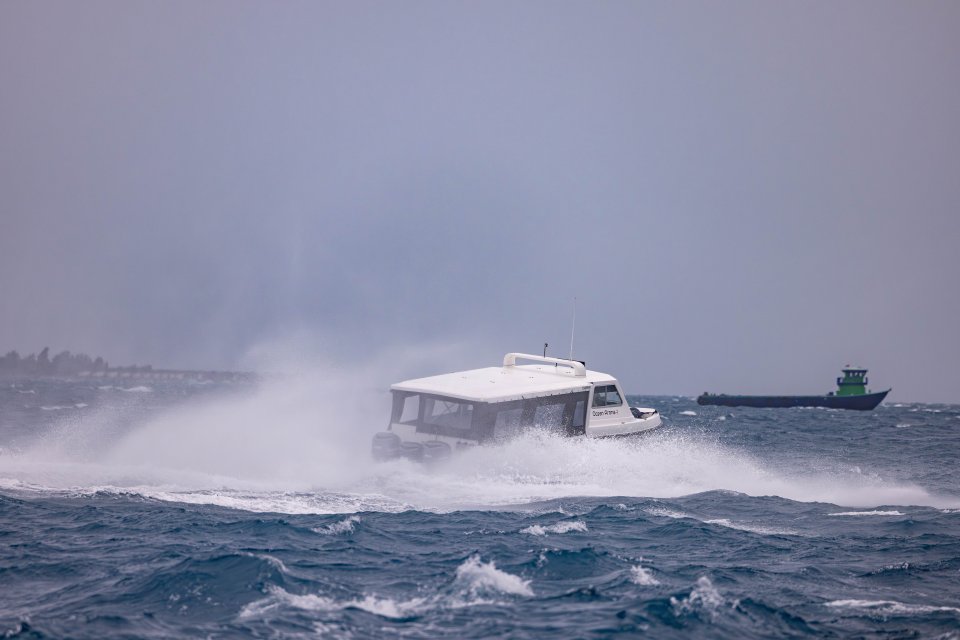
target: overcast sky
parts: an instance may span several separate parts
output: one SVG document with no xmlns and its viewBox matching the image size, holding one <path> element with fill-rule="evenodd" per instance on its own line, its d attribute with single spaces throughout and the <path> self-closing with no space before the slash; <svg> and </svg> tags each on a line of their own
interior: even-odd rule
<svg viewBox="0 0 960 640">
<path fill-rule="evenodd" d="M 827 392 L 841 365 L 854 361 L 870 368 L 873 388 L 893 386 L 895 400 L 960 401 L 960 2 L 902 2 L 44 2 L 4 0 L 0 13 L 0 349 L 86 351 L 119 364 L 213 368 L 243 367 L 262 345 L 301 341 L 312 350 L 364 358 L 413 345 L 454 345 L 450 368 L 490 367 L 507 351 L 568 353 L 573 296 L 578 298 L 575 355 L 621 379 L 629 393 Z"/>
</svg>

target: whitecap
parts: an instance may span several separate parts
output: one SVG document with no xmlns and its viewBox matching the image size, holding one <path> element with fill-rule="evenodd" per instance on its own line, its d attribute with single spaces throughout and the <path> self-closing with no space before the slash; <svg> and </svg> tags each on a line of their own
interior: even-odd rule
<svg viewBox="0 0 960 640">
<path fill-rule="evenodd" d="M 562 534 L 570 532 L 587 532 L 587 525 L 582 521 L 563 521 L 555 524 L 546 526 L 538 525 L 532 525 L 520 530 L 520 533 L 541 536 L 551 533 Z"/>
<path fill-rule="evenodd" d="M 137 393 L 152 393 L 153 389 L 148 386 L 136 386 L 134 387 L 121 389 L 126 392 Z"/>
<path fill-rule="evenodd" d="M 630 568 L 631 577 L 630 578 L 632 583 L 642 586 L 652 586 L 659 585 L 660 583 L 649 569 L 638 564 Z"/>
<path fill-rule="evenodd" d="M 713 616 L 717 609 L 724 604 L 724 599 L 707 576 L 701 576 L 686 598 L 679 599 L 671 596 L 670 601 L 675 615 L 679 615 L 701 611 Z"/>
<path fill-rule="evenodd" d="M 415 614 L 424 608 L 426 600 L 422 598 L 414 598 L 408 601 L 397 601 L 390 598 L 381 598 L 370 595 L 357 599 L 338 601 L 328 597 L 311 594 L 298 595 L 290 593 L 280 587 L 272 586 L 268 588 L 268 597 L 248 604 L 240 611 L 239 619 L 260 618 L 277 609 L 285 606 L 310 611 L 333 611 L 351 608 L 360 609 L 385 618 L 403 618 Z"/>
<path fill-rule="evenodd" d="M 712 519 L 703 521 L 707 524 L 713 524 L 737 530 L 740 530 L 765 535 L 799 535 L 797 531 L 793 530 L 760 525 L 734 522 L 727 519 Z"/>
<path fill-rule="evenodd" d="M 904 514 L 898 511 L 894 510 L 885 511 L 881 510 L 874 510 L 872 511 L 858 511 L 840 512 L 828 513 L 827 516 L 903 516 Z"/>
<path fill-rule="evenodd" d="M 647 513 L 654 516 L 666 517 L 674 519 L 692 518 L 691 515 L 683 512 L 677 511 L 662 507 L 652 507 L 643 510 Z"/>
<path fill-rule="evenodd" d="M 698 414 L 694 411 L 690 410 L 686 410 L 679 412 L 679 415 L 690 416 L 695 416 Z"/>
<path fill-rule="evenodd" d="M 473 596 L 492 591 L 511 595 L 526 596 L 533 596 L 534 593 L 530 586 L 530 581 L 497 569 L 494 562 L 483 563 L 478 555 L 473 555 L 457 567 L 455 582 L 460 588 Z"/>
<path fill-rule="evenodd" d="M 825 603 L 826 607 L 845 609 L 857 609 L 864 610 L 870 613 L 886 616 L 893 615 L 914 615 L 944 612 L 960 614 L 960 608 L 947 606 L 904 603 L 896 601 L 881 600 L 873 601 L 865 600 L 850 599 L 846 600 L 836 600 Z"/>
<path fill-rule="evenodd" d="M 352 534 L 355 530 L 355 526 L 360 520 L 359 516 L 353 515 L 345 519 L 334 523 L 320 527 L 314 528 L 313 531 L 322 535 L 329 535 Z"/>
</svg>

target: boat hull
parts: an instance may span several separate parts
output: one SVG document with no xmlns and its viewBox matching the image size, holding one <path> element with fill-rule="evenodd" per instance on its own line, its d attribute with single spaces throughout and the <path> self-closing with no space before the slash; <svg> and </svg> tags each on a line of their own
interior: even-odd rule
<svg viewBox="0 0 960 640">
<path fill-rule="evenodd" d="M 866 411 L 875 409 L 883 400 L 890 390 L 862 395 L 846 396 L 829 395 L 821 396 L 752 396 L 703 394 L 697 398 L 697 404 L 702 405 L 737 406 L 764 408 L 817 407 Z"/>
</svg>

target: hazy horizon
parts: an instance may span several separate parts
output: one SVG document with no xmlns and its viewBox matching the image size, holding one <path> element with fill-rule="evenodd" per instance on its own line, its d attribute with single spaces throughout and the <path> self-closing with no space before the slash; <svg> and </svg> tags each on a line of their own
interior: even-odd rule
<svg viewBox="0 0 960 640">
<path fill-rule="evenodd" d="M 0 350 L 78 350 L 120 365 L 149 363 L 158 368 L 237 369 L 293 361 L 318 365 L 391 361 L 410 376 L 495 365 L 507 351 L 569 353 L 572 301 L 577 298 L 575 356 L 618 377 L 630 393 L 692 395 L 710 392 L 795 393 L 828 391 L 846 362 L 868 367 L 873 390 L 893 387 L 889 401 L 960 402 L 957 275 L 960 228 L 960 85 L 955 67 L 960 53 L 960 4 L 944 2 L 737 3 L 663 2 L 385 3 L 7 2 L 0 10 Z"/>
</svg>

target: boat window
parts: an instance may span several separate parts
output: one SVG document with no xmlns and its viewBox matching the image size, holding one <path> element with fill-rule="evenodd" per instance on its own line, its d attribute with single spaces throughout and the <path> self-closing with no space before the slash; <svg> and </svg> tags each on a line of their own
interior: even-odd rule
<svg viewBox="0 0 960 640">
<path fill-rule="evenodd" d="M 391 418 L 393 423 L 414 424 L 418 421 L 419 411 L 420 398 L 419 394 L 395 391 L 393 393 L 393 406 Z"/>
<path fill-rule="evenodd" d="M 603 386 L 597 386 L 594 391 L 593 407 L 618 406 L 622 405 L 622 399 L 617 389 L 616 385 L 605 385 Z"/>
<path fill-rule="evenodd" d="M 400 423 L 410 424 L 416 422 L 419 412 L 419 395 L 410 395 L 405 398 L 404 401 L 399 419 Z"/>
<path fill-rule="evenodd" d="M 548 429 L 557 428 L 563 426 L 563 417 L 565 404 L 562 400 L 558 403 L 548 404 L 544 404 L 537 406 L 534 412 L 534 418 L 533 423 L 535 427 Z"/>
<path fill-rule="evenodd" d="M 518 407 L 511 409 L 504 409 L 496 412 L 494 427 L 494 438 L 499 440 L 512 438 L 519 434 L 522 429 L 522 415 L 523 411 L 522 407 Z"/>
<path fill-rule="evenodd" d="M 583 435 L 585 428 L 587 397 L 587 392 L 577 392 L 562 395 L 527 399 L 500 403 L 478 405 L 480 417 L 477 427 L 483 438 L 491 437 L 496 440 L 507 439 L 521 434 L 531 428 L 544 430 L 554 433 L 566 435 Z"/>
<path fill-rule="evenodd" d="M 593 403 L 593 407 L 602 407 L 606 405 L 606 386 L 597 386 L 594 391 Z"/>
<path fill-rule="evenodd" d="M 467 431 L 471 428 L 473 413 L 473 404 L 446 398 L 426 398 L 424 402 L 423 424 L 450 429 Z"/>
<path fill-rule="evenodd" d="M 620 406 L 622 402 L 620 395 L 615 385 L 611 385 L 607 387 L 606 400 L 606 406 Z"/>
</svg>

